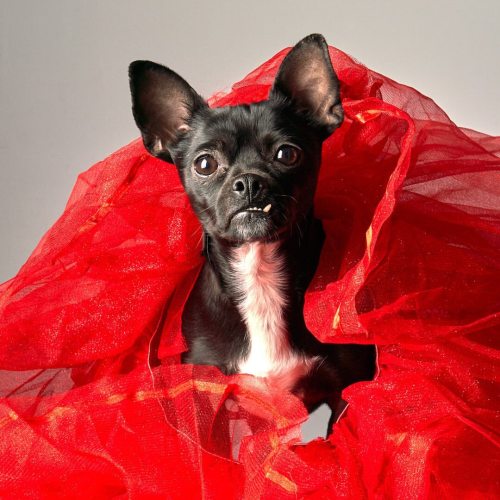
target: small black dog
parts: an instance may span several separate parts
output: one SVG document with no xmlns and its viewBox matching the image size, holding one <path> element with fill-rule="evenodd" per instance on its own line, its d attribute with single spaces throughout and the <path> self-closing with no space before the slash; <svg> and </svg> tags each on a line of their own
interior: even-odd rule
<svg viewBox="0 0 500 500">
<path fill-rule="evenodd" d="M 216 365 L 226 374 L 245 373 L 266 378 L 277 387 L 297 394 L 310 411 L 325 401 L 337 413 L 342 389 L 351 383 L 374 378 L 374 346 L 321 344 L 306 328 L 303 316 L 304 295 L 316 269 L 324 237 L 321 225 L 313 216 L 313 201 L 321 159 L 322 142 L 343 122 L 338 80 L 331 64 L 326 43 L 322 35 L 310 35 L 298 43 L 284 59 L 267 101 L 254 104 L 210 109 L 202 98 L 178 75 L 166 67 L 147 61 L 136 61 L 129 67 L 134 116 L 146 147 L 153 155 L 175 164 L 192 205 L 204 229 L 206 262 L 183 312 L 183 331 L 190 350 L 182 357 L 185 363 Z"/>
</svg>

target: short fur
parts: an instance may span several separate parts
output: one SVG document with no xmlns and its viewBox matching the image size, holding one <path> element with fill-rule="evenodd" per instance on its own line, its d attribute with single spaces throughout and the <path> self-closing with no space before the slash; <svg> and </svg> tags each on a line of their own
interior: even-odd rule
<svg viewBox="0 0 500 500">
<path fill-rule="evenodd" d="M 141 131 L 145 145 L 152 154 L 176 165 L 182 182 L 205 232 L 205 263 L 183 312 L 183 331 L 190 350 L 183 355 L 183 363 L 216 365 L 225 373 L 247 373 L 266 378 L 277 387 L 292 391 L 302 399 L 310 411 L 325 401 L 336 411 L 342 389 L 351 383 L 373 378 L 375 353 L 373 346 L 321 344 L 306 328 L 303 316 L 304 295 L 316 269 L 324 237 L 321 225 L 313 216 L 313 200 L 320 166 L 322 143 L 343 121 L 338 80 L 331 64 L 326 43 L 321 35 L 311 35 L 297 44 L 285 58 L 279 70 L 268 100 L 254 104 L 210 109 L 199 95 L 179 76 L 168 68 L 146 61 L 137 61 L 130 66 L 130 79 L 135 120 Z"/>
</svg>

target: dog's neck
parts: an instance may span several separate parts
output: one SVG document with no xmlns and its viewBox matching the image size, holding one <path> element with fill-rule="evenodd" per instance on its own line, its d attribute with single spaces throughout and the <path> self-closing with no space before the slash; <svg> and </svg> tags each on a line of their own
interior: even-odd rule
<svg viewBox="0 0 500 500">
<path fill-rule="evenodd" d="M 294 226 L 294 230 L 286 238 L 268 242 L 253 242 L 236 245 L 205 233 L 203 253 L 206 258 L 206 264 L 215 275 L 221 291 L 231 300 L 236 303 L 240 301 L 244 285 L 239 278 L 256 272 L 261 280 L 276 280 L 285 295 L 285 302 L 291 306 L 295 301 L 289 294 L 304 293 L 315 269 L 322 243 L 322 232 L 319 222 L 314 218 L 312 211 Z"/>
<path fill-rule="evenodd" d="M 301 362 L 291 349 L 293 333 L 289 330 L 291 325 L 300 329 L 303 324 L 302 314 L 303 295 L 312 276 L 311 267 L 315 269 L 319 247 L 313 251 L 309 242 L 321 240 L 316 231 L 313 236 L 316 223 L 311 214 L 296 225 L 294 233 L 285 239 L 269 242 L 250 242 L 235 246 L 207 237 L 205 250 L 207 265 L 217 278 L 221 292 L 236 306 L 246 327 L 249 350 L 246 356 L 238 362 L 237 371 L 270 378 L 287 372 L 290 380 L 280 380 L 285 388 L 299 377 L 307 367 L 307 363 Z"/>
</svg>

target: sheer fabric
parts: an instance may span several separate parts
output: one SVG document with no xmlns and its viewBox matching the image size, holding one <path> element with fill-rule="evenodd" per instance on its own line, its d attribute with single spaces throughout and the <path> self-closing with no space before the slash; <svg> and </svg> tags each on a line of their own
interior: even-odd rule
<svg viewBox="0 0 500 500">
<path fill-rule="evenodd" d="M 325 228 L 326 239 L 320 264 L 306 297 L 305 315 L 308 328 L 323 342 L 377 343 L 379 369 L 375 381 L 351 385 L 343 394 L 349 405 L 329 438 L 301 444 L 299 425 L 308 417 L 300 401 L 249 376 L 223 376 L 215 367 L 179 365 L 180 354 L 185 348 L 180 329 L 182 308 L 201 266 L 201 230 L 180 185 L 175 168 L 149 156 L 137 140 L 80 174 L 63 214 L 43 238 L 17 276 L 0 286 L 0 497 L 5 498 L 247 498 L 491 498 L 499 496 L 498 375 L 500 204 L 500 138 L 457 127 L 431 99 L 367 68 L 335 48 L 329 50 L 341 83 L 346 122 L 325 144 L 315 209 Z M 232 87 L 231 92 L 210 98 L 212 107 L 265 100 L 286 48 Z"/>
</svg>

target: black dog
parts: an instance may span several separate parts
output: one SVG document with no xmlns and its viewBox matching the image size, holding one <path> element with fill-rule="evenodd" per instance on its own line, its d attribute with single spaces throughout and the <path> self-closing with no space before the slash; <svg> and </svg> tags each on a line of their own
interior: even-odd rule
<svg viewBox="0 0 500 500">
<path fill-rule="evenodd" d="M 271 384 L 299 395 L 310 411 L 325 401 L 336 412 L 342 388 L 357 381 L 371 379 L 374 374 L 374 348 L 370 346 L 321 344 L 306 328 L 303 316 L 304 294 L 315 272 L 324 237 L 320 223 L 313 218 L 313 201 L 321 159 L 322 143 L 343 121 L 338 79 L 332 67 L 324 37 L 312 35 L 299 42 L 285 58 L 279 70 L 268 100 L 254 104 L 210 109 L 202 98 L 178 75 L 166 67 L 147 61 L 136 61 L 129 67 L 134 116 L 146 147 L 153 155 L 175 164 L 192 205 L 204 229 L 206 262 L 183 312 L 183 331 L 190 350 L 182 357 L 185 363 L 216 365 L 226 374 L 245 373 L 268 378 Z"/>
</svg>

